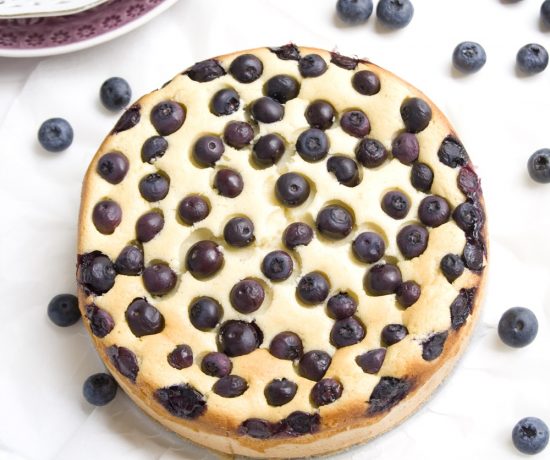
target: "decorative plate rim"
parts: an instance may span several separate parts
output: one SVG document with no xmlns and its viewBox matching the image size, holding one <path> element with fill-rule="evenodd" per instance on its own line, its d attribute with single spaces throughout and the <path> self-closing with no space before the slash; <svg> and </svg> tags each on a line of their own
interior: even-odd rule
<svg viewBox="0 0 550 460">
<path fill-rule="evenodd" d="M 110 0 L 89 0 L 84 4 L 79 6 L 65 7 L 65 9 L 59 8 L 43 11 L 32 10 L 18 14 L 5 14 L 0 12 L 0 19 L 12 19 L 27 18 L 46 17 L 50 17 L 68 15 L 75 14 L 97 6 Z"/>
</svg>

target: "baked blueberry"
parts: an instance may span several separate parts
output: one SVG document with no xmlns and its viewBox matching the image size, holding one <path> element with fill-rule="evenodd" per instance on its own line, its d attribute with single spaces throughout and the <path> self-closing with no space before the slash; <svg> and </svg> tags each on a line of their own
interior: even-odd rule
<svg viewBox="0 0 550 460">
<path fill-rule="evenodd" d="M 165 136 L 172 134 L 178 130 L 184 123 L 186 116 L 186 110 L 182 105 L 173 101 L 165 101 L 157 104 L 151 111 L 151 122 L 160 135 Z"/>
<path fill-rule="evenodd" d="M 465 244 L 463 251 L 462 257 L 464 261 L 466 267 L 473 271 L 482 271 L 484 264 L 484 253 L 485 251 L 482 243 L 470 240 Z"/>
<path fill-rule="evenodd" d="M 195 64 L 185 72 L 191 80 L 198 82 L 206 82 L 211 81 L 220 77 L 226 74 L 224 69 L 216 59 L 207 59 L 209 60 L 202 61 Z"/>
<path fill-rule="evenodd" d="M 228 221 L 224 227 L 223 235 L 226 242 L 232 246 L 237 247 L 244 247 L 250 244 L 255 240 L 254 231 L 254 225 L 250 219 L 246 217 L 234 217 Z"/>
<path fill-rule="evenodd" d="M 418 162 L 415 162 L 411 169 L 411 183 L 415 189 L 425 193 L 428 193 L 431 189 L 433 182 L 434 178 L 434 174 L 432 169 L 426 164 Z"/>
<path fill-rule="evenodd" d="M 79 282 L 88 290 L 94 294 L 99 295 L 106 293 L 114 286 L 115 278 L 117 274 L 113 263 L 107 256 L 97 251 L 79 256 Z"/>
<path fill-rule="evenodd" d="M 261 332 L 257 326 L 253 323 L 248 323 L 244 321 L 230 320 L 223 323 L 220 328 L 218 334 L 218 341 L 221 351 L 230 357 L 242 356 L 250 353 L 261 345 L 263 338 Z"/>
<path fill-rule="evenodd" d="M 293 263 L 292 258 L 284 251 L 279 250 L 268 253 L 264 258 L 261 266 L 262 274 L 272 281 L 282 281 L 288 279 L 292 273 L 293 269 Z"/>
<path fill-rule="evenodd" d="M 250 83 L 258 79 L 263 74 L 263 64 L 257 57 L 251 54 L 242 54 L 233 60 L 229 68 L 230 74 L 237 80 L 242 83 Z"/>
<path fill-rule="evenodd" d="M 480 207 L 470 201 L 466 201 L 455 208 L 452 215 L 457 225 L 464 231 L 468 233 L 473 231 L 477 227 L 483 223 L 484 217 L 483 212 Z"/>
<path fill-rule="evenodd" d="M 125 177 L 129 168 L 129 163 L 127 157 L 123 154 L 119 152 L 110 152 L 103 155 L 99 160 L 97 164 L 97 172 L 103 179 L 112 184 L 119 184 Z"/>
<path fill-rule="evenodd" d="M 281 422 L 284 428 L 284 433 L 290 436 L 298 436 L 312 434 L 319 431 L 320 425 L 320 415 L 316 413 L 311 414 L 300 411 L 294 411 L 284 419 Z"/>
<path fill-rule="evenodd" d="M 241 121 L 232 121 L 225 126 L 224 133 L 224 141 L 230 146 L 236 149 L 240 149 L 245 147 L 251 143 L 254 137 L 254 133 L 253 129 L 251 125 L 245 122 Z"/>
<path fill-rule="evenodd" d="M 550 0 L 545 0 L 542 4 L 540 10 L 541 18 L 545 24 L 546 26 L 550 26 Z"/>
<path fill-rule="evenodd" d="M 340 125 L 343 131 L 348 134 L 354 137 L 361 138 L 365 137 L 370 133 L 371 127 L 369 120 L 364 112 L 357 110 L 351 110 L 343 113 L 340 119 Z"/>
<path fill-rule="evenodd" d="M 190 346 L 185 344 L 177 345 L 168 355 L 167 360 L 170 366 L 179 370 L 190 367 L 193 363 L 193 354 L 192 350 Z"/>
<path fill-rule="evenodd" d="M 512 432 L 512 439 L 515 446 L 522 454 L 533 455 L 540 453 L 547 447 L 549 440 L 549 429 L 545 422 L 538 418 L 534 417 L 526 417 L 519 421 L 515 426 Z"/>
<path fill-rule="evenodd" d="M 405 28 L 412 20 L 414 13 L 414 8 L 410 0 L 380 0 L 378 3 L 376 13 L 379 20 L 386 26 L 393 29 Z"/>
<path fill-rule="evenodd" d="M 230 301 L 234 309 L 243 314 L 249 314 L 259 309 L 265 298 L 265 294 L 263 286 L 257 281 L 253 279 L 245 279 L 236 283 L 230 291 Z"/>
<path fill-rule="evenodd" d="M 151 173 L 142 178 L 139 183 L 139 190 L 142 197 L 149 202 L 157 202 L 165 198 L 169 192 L 170 180 L 164 173 Z"/>
<path fill-rule="evenodd" d="M 251 437 L 255 439 L 268 439 L 272 437 L 276 432 L 279 426 L 268 421 L 263 419 L 253 418 L 249 418 L 242 423 L 238 431 L 243 434 Z"/>
<path fill-rule="evenodd" d="M 132 351 L 125 347 L 119 347 L 115 345 L 112 345 L 105 350 L 106 353 L 114 367 L 124 376 L 131 380 L 133 382 L 135 382 L 139 371 L 139 367 L 136 355 Z"/>
<path fill-rule="evenodd" d="M 461 143 L 456 139 L 452 136 L 447 136 L 443 141 L 438 151 L 438 157 L 441 162 L 446 165 L 452 168 L 456 168 L 458 166 L 464 166 L 468 163 L 469 159 L 468 155 L 465 149 Z"/>
<path fill-rule="evenodd" d="M 367 95 L 371 96 L 376 94 L 380 92 L 381 86 L 380 79 L 374 72 L 367 70 L 362 70 L 357 72 L 356 72 L 352 78 L 352 85 L 355 90 L 359 93 L 363 95 Z"/>
<path fill-rule="evenodd" d="M 53 323 L 61 327 L 67 327 L 73 325 L 80 319 L 81 315 L 78 304 L 78 300 L 77 297 L 71 294 L 59 294 L 52 298 L 48 305 L 47 312 L 48 316 Z"/>
<path fill-rule="evenodd" d="M 314 235 L 312 228 L 308 225 L 302 222 L 297 222 L 289 225 L 285 230 L 283 234 L 283 241 L 285 245 L 288 249 L 294 249 L 298 246 L 302 245 L 307 246 L 312 240 Z"/>
<path fill-rule="evenodd" d="M 406 217 L 409 211 L 410 207 L 410 202 L 407 196 L 403 193 L 397 190 L 393 190 L 386 193 L 382 200 L 381 206 L 384 212 L 391 217 L 395 219 L 402 219 Z"/>
<path fill-rule="evenodd" d="M 357 163 L 352 159 L 342 155 L 334 155 L 336 156 L 331 156 L 327 162 L 327 169 L 329 172 L 334 174 L 339 183 L 349 187 L 353 187 L 359 184 L 360 180 L 359 172 Z"/>
<path fill-rule="evenodd" d="M 235 90 L 228 88 L 222 89 L 216 92 L 212 98 L 210 105 L 210 109 L 212 113 L 218 116 L 230 115 L 238 110 L 240 106 L 240 101 L 239 94 Z"/>
<path fill-rule="evenodd" d="M 204 296 L 194 300 L 190 306 L 189 311 L 189 318 L 192 325 L 199 330 L 210 330 L 216 327 L 223 316 L 223 309 L 219 302 L 210 297 Z"/>
<path fill-rule="evenodd" d="M 326 62 L 320 55 L 316 54 L 309 54 L 300 58 L 298 65 L 299 71 L 302 77 L 306 78 L 310 78 L 317 77 L 325 73 L 328 67 Z"/>
<path fill-rule="evenodd" d="M 162 332 L 165 326 L 165 321 L 163 316 L 157 308 L 152 305 L 143 298 L 137 298 L 130 303 L 125 313 L 125 317 L 129 327 L 133 334 L 137 337 L 141 337 L 156 334 Z"/>
<path fill-rule="evenodd" d="M 69 122 L 61 118 L 51 118 L 42 123 L 38 132 L 38 140 L 42 147 L 48 151 L 53 152 L 60 152 L 67 149 L 72 144 L 74 135 L 73 130 Z"/>
<path fill-rule="evenodd" d="M 328 281 L 322 273 L 312 272 L 303 276 L 300 280 L 297 287 L 297 297 L 303 302 L 307 304 L 318 304 L 323 302 L 328 296 L 330 286 Z"/>
<path fill-rule="evenodd" d="M 277 334 L 271 341 L 269 348 L 270 353 L 277 358 L 287 360 L 293 360 L 300 359 L 303 354 L 303 345 L 299 336 L 292 332 L 287 331 Z"/>
<path fill-rule="evenodd" d="M 338 0 L 336 6 L 338 17 L 343 21 L 348 24 L 354 25 L 366 22 L 373 12 L 373 4 L 372 0 Z"/>
<path fill-rule="evenodd" d="M 300 85 L 294 77 L 287 75 L 277 75 L 270 78 L 266 83 L 264 87 L 264 91 L 266 95 L 282 104 L 283 104 L 297 97 L 300 90 Z"/>
<path fill-rule="evenodd" d="M 341 206 L 335 205 L 331 205 L 322 209 L 318 214 L 316 220 L 316 225 L 319 232 L 324 236 L 331 239 L 340 239 L 344 238 L 351 233 L 354 223 L 354 219 L 350 212 Z"/>
<path fill-rule="evenodd" d="M 120 110 L 128 105 L 131 99 L 132 93 L 130 86 L 125 79 L 118 77 L 111 77 L 102 84 L 100 88 L 100 99 L 103 105 L 109 110 L 116 111 Z"/>
<path fill-rule="evenodd" d="M 321 380 L 323 378 L 331 363 L 331 356 L 326 352 L 319 350 L 312 350 L 305 353 L 300 360 L 298 364 L 298 369 L 301 376 L 310 380 L 317 381 Z"/>
<path fill-rule="evenodd" d="M 171 268 L 167 264 L 161 263 L 156 263 L 145 268 L 142 275 L 144 284 L 145 287 L 150 294 L 157 296 L 162 296 L 168 294 L 175 287 L 177 280 L 177 276 Z"/>
<path fill-rule="evenodd" d="M 399 286 L 396 291 L 396 299 L 399 304 L 404 308 L 408 308 L 415 304 L 418 300 L 421 294 L 421 289 L 417 282 L 411 281 L 406 281 Z"/>
<path fill-rule="evenodd" d="M 201 370 L 207 375 L 220 378 L 230 374 L 233 366 L 231 361 L 228 356 L 222 353 L 218 352 L 210 352 L 205 355 L 202 360 L 201 365 Z"/>
<path fill-rule="evenodd" d="M 516 62 L 519 69 L 524 73 L 528 75 L 531 75 L 539 73 L 545 70 L 548 65 L 549 57 L 547 50 L 541 45 L 533 43 L 523 46 L 518 52 L 516 58 Z"/>
<path fill-rule="evenodd" d="M 532 154 L 528 161 L 528 171 L 531 178 L 535 181 L 541 183 L 550 183 L 550 149 L 541 149 Z"/>
<path fill-rule="evenodd" d="M 112 200 L 104 200 L 97 203 L 94 207 L 92 213 L 92 220 L 96 229 L 101 233 L 107 235 L 112 234 L 121 222 L 122 218 L 122 211 L 118 203 Z"/>
<path fill-rule="evenodd" d="M 218 193 L 222 196 L 230 198 L 234 198 L 241 194 L 244 184 L 241 174 L 236 171 L 226 168 L 228 169 L 220 169 L 216 174 L 214 180 L 214 186 L 218 191 Z"/>
<path fill-rule="evenodd" d="M 357 303 L 355 299 L 345 292 L 341 292 L 328 299 L 327 305 L 327 310 L 330 317 L 339 320 L 347 318 L 354 315 L 357 309 Z"/>
<path fill-rule="evenodd" d="M 401 341 L 408 335 L 408 331 L 406 327 L 400 324 L 390 324 L 385 326 L 382 330 L 382 335 L 381 333 L 382 340 L 386 346 L 390 346 L 395 344 Z"/>
<path fill-rule="evenodd" d="M 352 252 L 359 261 L 367 263 L 374 263 L 381 259 L 385 252 L 385 241 L 377 233 L 371 232 L 363 232 L 356 237 L 352 244 Z"/>
<path fill-rule="evenodd" d="M 182 200 L 178 205 L 177 212 L 180 219 L 187 225 L 192 225 L 205 219 L 210 214 L 210 207 L 207 201 L 202 197 L 198 195 L 189 195 Z"/>
<path fill-rule="evenodd" d="M 487 58 L 484 48 L 478 43 L 469 41 L 465 41 L 456 46 L 453 52 L 452 59 L 454 67 L 460 71 L 466 73 L 473 73 L 478 71 L 485 65 Z"/>
<path fill-rule="evenodd" d="M 96 337 L 103 338 L 109 334 L 113 330 L 115 325 L 113 317 L 105 310 L 102 309 L 93 304 L 86 306 L 86 317 L 89 321 L 89 325 L 92 332 Z"/>
<path fill-rule="evenodd" d="M 285 151 L 285 142 L 280 135 L 271 133 L 260 137 L 253 147 L 252 155 L 256 163 L 262 166 L 270 166 L 278 162 L 284 153 Z"/>
<path fill-rule="evenodd" d="M 278 200 L 284 205 L 290 207 L 299 206 L 305 202 L 309 196 L 310 192 L 310 186 L 308 181 L 305 177 L 298 173 L 289 172 L 280 176 L 276 182 L 275 189 L 275 193 Z"/>
<path fill-rule="evenodd" d="M 269 50 L 276 55 L 279 59 L 284 60 L 290 60 L 299 61 L 300 57 L 300 50 L 294 43 L 288 43 L 284 45 L 277 47 L 270 47 Z"/>
<path fill-rule="evenodd" d="M 463 273 L 465 268 L 464 264 L 462 260 L 458 255 L 454 254 L 446 254 L 441 260 L 440 264 L 440 268 L 447 280 L 451 283 L 461 276 Z"/>
<path fill-rule="evenodd" d="M 219 246 L 214 241 L 204 240 L 196 243 L 189 249 L 186 255 L 186 266 L 193 276 L 198 279 L 205 278 L 213 275 L 221 269 L 223 264 L 224 258 Z"/>
<path fill-rule="evenodd" d="M 335 51 L 331 51 L 331 60 L 330 62 L 341 68 L 348 70 L 355 70 L 360 61 L 358 58 L 354 57 L 347 56 L 339 53 Z"/>
<path fill-rule="evenodd" d="M 357 356 L 355 360 L 358 366 L 366 373 L 370 374 L 374 374 L 378 373 L 382 366 L 385 359 L 386 353 L 386 348 L 378 348 Z"/>
<path fill-rule="evenodd" d="M 314 405 L 318 407 L 330 404 L 332 403 L 341 397 L 343 391 L 343 387 L 341 383 L 334 379 L 330 378 L 326 378 L 321 380 L 314 385 L 311 391 L 310 396 L 311 400 Z"/>
<path fill-rule="evenodd" d="M 136 245 L 131 244 L 124 247 L 119 254 L 114 265 L 116 272 L 121 275 L 132 276 L 140 275 L 142 273 L 144 266 L 144 255 L 142 249 Z"/>
<path fill-rule="evenodd" d="M 403 164 L 410 165 L 418 159 L 419 151 L 419 144 L 416 135 L 409 133 L 402 133 L 392 142 L 392 155 L 396 158 Z"/>
<path fill-rule="evenodd" d="M 365 277 L 364 286 L 368 294 L 378 296 L 394 294 L 402 283 L 402 276 L 400 270 L 396 265 L 390 264 L 377 264 L 369 269 Z"/>
<path fill-rule="evenodd" d="M 329 103 L 322 100 L 317 100 L 311 103 L 310 103 L 306 110 L 305 115 L 308 124 L 313 128 L 325 130 L 331 127 L 335 118 L 335 108 Z"/>
<path fill-rule="evenodd" d="M 422 356 L 424 360 L 429 361 L 433 361 L 439 357 L 443 353 L 445 344 L 448 337 L 448 331 L 443 331 L 445 332 L 436 333 L 429 335 L 427 339 L 422 342 Z"/>
<path fill-rule="evenodd" d="M 235 375 L 228 375 L 221 378 L 214 384 L 212 388 L 213 392 L 222 397 L 227 398 L 232 398 L 240 396 L 245 393 L 248 388 L 248 384 L 245 379 L 239 376 Z"/>
<path fill-rule="evenodd" d="M 148 163 L 152 164 L 160 158 L 164 156 L 168 147 L 168 142 L 164 137 L 160 136 L 152 136 L 145 141 L 142 147 L 141 152 L 141 158 L 144 163 Z"/>
<path fill-rule="evenodd" d="M 429 238 L 429 233 L 427 229 L 422 226 L 416 224 L 412 224 L 406 226 L 400 230 L 397 236 L 397 244 L 400 251 L 406 259 L 411 259 L 419 256 L 424 253 L 427 247 Z"/>
<path fill-rule="evenodd" d="M 266 400 L 270 406 L 274 406 L 276 407 L 285 405 L 293 399 L 296 394 L 298 387 L 296 383 L 286 379 L 285 377 L 281 379 L 275 379 L 268 383 L 265 388 L 264 393 Z"/>
<path fill-rule="evenodd" d="M 188 384 L 178 384 L 167 387 L 160 388 L 154 391 L 153 396 L 155 400 L 163 406 L 168 413 L 175 417 L 192 420 L 201 416 L 207 408 L 207 404 L 204 395 L 198 391 L 192 386 Z"/>
<path fill-rule="evenodd" d="M 506 311 L 502 316 L 498 325 L 498 332 L 499 336 L 504 343 L 515 348 L 519 348 L 527 346 L 535 339 L 538 332 L 538 321 L 534 313 L 529 309 L 521 307 L 515 307 Z"/>
<path fill-rule="evenodd" d="M 403 121 L 407 130 L 411 133 L 418 133 L 424 130 L 430 123 L 432 116 L 432 111 L 429 105 L 424 100 L 414 97 L 405 100 L 402 104 L 400 110 Z M 403 1 L 401 0 L 393 0 L 396 1 Z"/>
<path fill-rule="evenodd" d="M 366 330 L 363 324 L 355 317 L 352 316 L 347 318 L 336 321 L 333 326 L 330 333 L 330 342 L 337 348 L 341 348 L 353 345 L 360 342 L 366 336 Z"/>
<path fill-rule="evenodd" d="M 476 173 L 472 170 L 470 166 L 465 166 L 460 169 L 458 174 L 457 183 L 458 187 L 464 194 L 470 198 L 473 198 L 480 190 L 480 182 L 479 178 Z"/>
<path fill-rule="evenodd" d="M 116 381 L 110 374 L 104 373 L 96 373 L 86 379 L 83 386 L 83 395 L 87 402 L 95 406 L 104 406 L 113 400 L 117 394 L 118 385 Z"/>
<path fill-rule="evenodd" d="M 112 134 L 116 134 L 130 129 L 137 125 L 141 118 L 141 106 L 138 104 L 134 104 L 123 112 L 112 131 Z"/>
<path fill-rule="evenodd" d="M 418 213 L 420 221 L 425 225 L 431 227 L 438 227 L 447 222 L 449 219 L 451 213 L 449 203 L 443 197 L 436 195 L 432 195 L 424 198 L 419 205 Z"/>
<path fill-rule="evenodd" d="M 222 141 L 222 139 L 217 136 L 211 135 L 206 135 L 199 138 L 196 142 L 193 148 L 193 159 L 202 166 L 214 166 L 217 161 L 222 157 L 225 151 L 225 147 Z"/>
<path fill-rule="evenodd" d="M 266 96 L 258 99 L 253 102 L 251 108 L 251 114 L 253 119 L 262 123 L 273 123 L 281 120 L 284 116 L 284 106 L 276 100 Z"/>
<path fill-rule="evenodd" d="M 387 150 L 382 143 L 374 139 L 364 138 L 358 145 L 355 150 L 356 158 L 361 164 L 367 168 L 374 168 L 383 164 L 386 160 L 388 156 Z"/>
</svg>

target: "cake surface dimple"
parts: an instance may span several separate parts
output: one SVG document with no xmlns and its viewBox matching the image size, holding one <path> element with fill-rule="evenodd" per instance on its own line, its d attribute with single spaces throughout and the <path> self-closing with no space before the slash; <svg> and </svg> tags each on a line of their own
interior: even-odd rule
<svg viewBox="0 0 550 460">
<path fill-rule="evenodd" d="M 423 403 L 448 374 L 467 343 L 480 308 L 487 261 L 484 203 L 479 181 L 466 150 L 446 118 L 424 94 L 373 63 L 321 50 L 288 45 L 276 48 L 261 48 L 201 61 L 131 106 L 122 116 L 93 159 L 84 182 L 81 206 L 77 272 L 80 306 L 91 337 L 107 367 L 130 397 L 146 412 L 168 428 L 197 443 L 219 451 L 254 457 L 283 458 L 325 454 L 364 442 L 396 426 Z"/>
</svg>

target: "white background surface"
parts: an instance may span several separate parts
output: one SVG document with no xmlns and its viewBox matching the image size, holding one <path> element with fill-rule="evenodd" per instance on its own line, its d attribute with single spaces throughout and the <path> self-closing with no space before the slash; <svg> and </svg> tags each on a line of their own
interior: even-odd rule
<svg viewBox="0 0 550 460">
<path fill-rule="evenodd" d="M 334 20 L 334 0 L 182 0 L 174 7 L 142 28 L 112 42 L 76 54 L 36 60 L 0 60 L 0 458 L 37 460 L 214 459 L 214 455 L 186 444 L 148 419 L 121 392 L 110 406 L 93 409 L 81 396 L 81 384 L 88 375 L 103 369 L 81 324 L 63 330 L 52 325 L 45 316 L 49 299 L 59 292 L 74 292 L 76 225 L 81 180 L 91 156 L 117 118 L 102 108 L 97 97 L 100 84 L 110 76 L 119 75 L 130 81 L 136 97 L 161 85 L 174 74 L 198 60 L 239 49 L 288 42 L 323 47 L 370 58 L 424 90 L 452 120 L 481 174 L 489 212 L 491 241 L 490 281 L 481 321 L 467 353 L 449 380 L 424 408 L 402 426 L 370 444 L 336 457 L 340 459 L 399 460 L 521 459 L 511 444 L 510 431 L 518 419 L 531 414 L 550 421 L 550 243 L 550 187 L 531 183 L 526 172 L 526 159 L 535 149 L 550 145 L 550 69 L 537 77 L 518 77 L 514 67 L 516 50 L 528 42 L 538 42 L 550 48 L 550 33 L 538 25 L 539 0 L 526 0 L 513 5 L 496 0 L 415 0 L 416 17 L 407 29 L 393 33 L 380 28 L 372 16 L 367 25 L 348 29 Z M 527 306 L 537 313 L 540 325 L 538 340 L 524 350 L 512 350 L 499 343 L 495 327 L 504 309 L 517 305 Z M 68 152 L 49 154 L 37 145 L 36 132 L 42 120 L 55 116 L 65 117 L 73 124 L 76 139 Z M 462 78 L 451 71 L 450 58 L 454 45 L 463 40 L 477 40 L 485 46 L 489 61 L 479 74 Z M 549 449 L 538 458 L 549 458 Z"/>
</svg>

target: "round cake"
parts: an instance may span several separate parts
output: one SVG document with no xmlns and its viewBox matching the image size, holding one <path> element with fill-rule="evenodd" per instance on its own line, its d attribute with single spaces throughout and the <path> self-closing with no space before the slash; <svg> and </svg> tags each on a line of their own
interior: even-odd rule
<svg viewBox="0 0 550 460">
<path fill-rule="evenodd" d="M 365 60 L 290 44 L 277 48 L 259 48 L 199 62 L 128 108 L 97 152 L 84 179 L 80 217 L 77 272 L 80 305 L 88 330 L 105 365 L 136 404 L 167 428 L 196 443 L 226 453 L 265 458 L 289 458 L 324 454 L 362 443 L 394 427 L 416 410 L 445 378 L 466 345 L 480 308 L 487 255 L 484 206 L 479 181 L 465 149 L 445 117 L 425 95 L 385 70 Z"/>
</svg>

